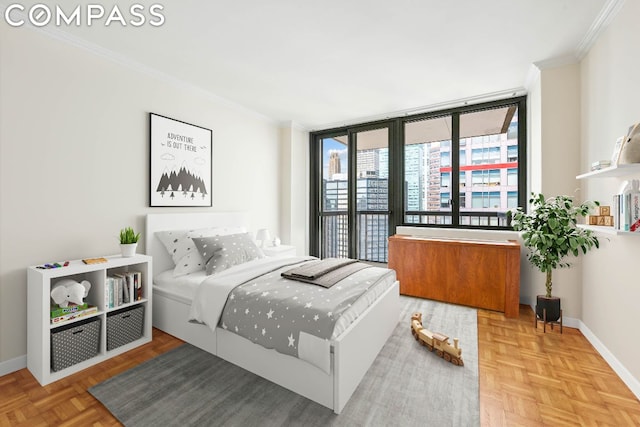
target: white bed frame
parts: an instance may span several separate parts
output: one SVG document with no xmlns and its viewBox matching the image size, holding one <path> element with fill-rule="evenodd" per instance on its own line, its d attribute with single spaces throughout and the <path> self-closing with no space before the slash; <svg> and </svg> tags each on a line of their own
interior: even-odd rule
<svg viewBox="0 0 640 427">
<path fill-rule="evenodd" d="M 207 351 L 331 409 L 337 414 L 341 412 L 397 324 L 400 310 L 399 295 L 399 285 L 397 281 L 389 289 L 337 338 L 331 342 L 331 371 L 329 375 L 308 362 L 264 348 L 219 327 L 214 334 L 208 326 L 187 322 L 191 301 L 173 296 L 154 288 L 153 326 Z M 146 253 L 153 257 L 153 271 L 154 277 L 161 272 L 173 268 L 174 264 L 163 245 L 154 235 L 155 231 L 210 227 L 239 226 L 249 227 L 247 214 L 236 212 L 212 212 L 208 213 L 147 214 L 145 234 Z"/>
</svg>

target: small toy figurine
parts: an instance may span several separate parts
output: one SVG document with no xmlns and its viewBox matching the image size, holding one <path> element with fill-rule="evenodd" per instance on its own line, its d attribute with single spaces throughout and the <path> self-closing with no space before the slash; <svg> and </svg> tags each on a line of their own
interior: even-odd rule
<svg viewBox="0 0 640 427">
<path fill-rule="evenodd" d="M 84 280 L 80 283 L 71 279 L 62 279 L 55 284 L 51 291 L 51 297 L 56 304 L 60 307 L 67 307 L 70 302 L 78 305 L 83 304 L 83 300 L 88 294 L 91 284 L 88 280 Z"/>
<path fill-rule="evenodd" d="M 414 337 L 421 345 L 426 346 L 431 352 L 435 349 L 438 356 L 455 365 L 462 366 L 464 365 L 461 355 L 462 351 L 458 344 L 458 339 L 454 338 L 454 345 L 449 344 L 447 336 L 429 331 L 422 326 L 422 313 L 416 312 L 411 317 L 411 332 Z"/>
</svg>

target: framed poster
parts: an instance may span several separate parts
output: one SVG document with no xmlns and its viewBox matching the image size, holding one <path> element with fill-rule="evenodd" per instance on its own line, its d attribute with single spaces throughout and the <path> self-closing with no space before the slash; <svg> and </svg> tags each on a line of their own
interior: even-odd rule
<svg viewBox="0 0 640 427">
<path fill-rule="evenodd" d="M 212 130 L 155 114 L 150 112 L 150 207 L 212 207 L 212 167 L 213 155 L 212 151 L 213 135 Z"/>
</svg>

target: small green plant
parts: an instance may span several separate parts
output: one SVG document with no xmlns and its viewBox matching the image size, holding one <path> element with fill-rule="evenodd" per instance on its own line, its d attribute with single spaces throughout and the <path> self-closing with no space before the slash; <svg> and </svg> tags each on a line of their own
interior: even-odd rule
<svg viewBox="0 0 640 427">
<path fill-rule="evenodd" d="M 126 227 L 120 231 L 120 243 L 123 244 L 130 244 L 137 243 L 139 239 L 140 235 L 140 233 L 135 233 L 132 227 Z"/>
<path fill-rule="evenodd" d="M 522 237 L 524 244 L 529 249 L 528 260 L 542 272 L 546 274 L 546 297 L 551 299 L 552 285 L 552 273 L 554 269 L 570 267 L 569 263 L 562 260 L 568 255 L 578 256 L 581 250 L 583 254 L 594 247 L 599 248 L 598 238 L 589 230 L 577 227 L 577 217 L 587 215 L 593 206 L 598 206 L 599 202 L 588 201 L 576 206 L 569 196 L 558 196 L 547 199 L 541 194 L 532 193 L 530 201 L 532 212 L 526 213 L 520 208 L 509 212 L 512 216 L 511 224 L 516 231 L 523 231 Z"/>
</svg>

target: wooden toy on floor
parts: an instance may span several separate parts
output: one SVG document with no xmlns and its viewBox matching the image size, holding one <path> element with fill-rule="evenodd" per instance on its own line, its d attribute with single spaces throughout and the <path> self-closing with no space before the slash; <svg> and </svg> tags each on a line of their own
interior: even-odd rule
<svg viewBox="0 0 640 427">
<path fill-rule="evenodd" d="M 422 325 L 422 313 L 416 312 L 411 317 L 411 332 L 414 337 L 421 345 L 426 346 L 431 352 L 435 349 L 438 356 L 455 365 L 462 366 L 464 365 L 461 355 L 462 351 L 458 344 L 458 339 L 454 338 L 454 342 L 453 347 L 448 341 L 449 337 L 441 334 L 432 332 L 426 329 Z"/>
</svg>

